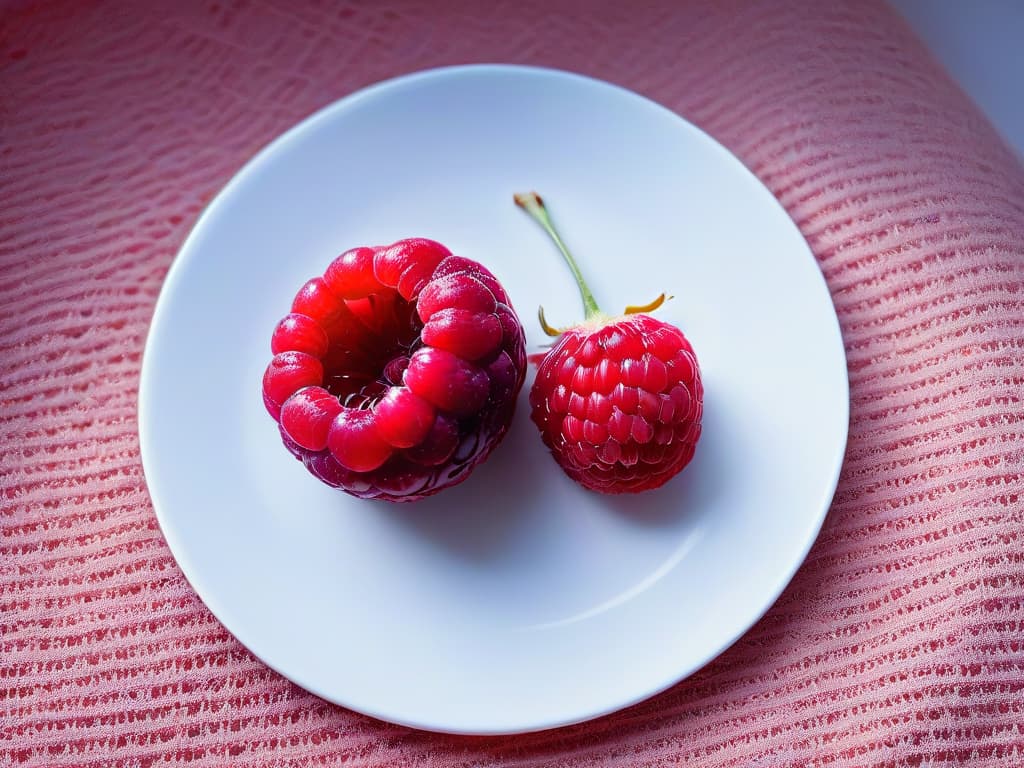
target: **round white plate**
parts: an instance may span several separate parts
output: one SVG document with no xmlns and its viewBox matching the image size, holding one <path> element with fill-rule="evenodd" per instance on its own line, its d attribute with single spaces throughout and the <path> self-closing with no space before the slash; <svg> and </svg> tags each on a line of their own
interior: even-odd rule
<svg viewBox="0 0 1024 768">
<path fill-rule="evenodd" d="M 145 472 L 160 525 L 183 572 L 214 614 L 256 655 L 291 680 L 326 699 L 386 720 L 438 731 L 481 734 L 521 732 L 582 721 L 642 700 L 690 674 L 727 648 L 775 602 L 815 540 L 835 489 L 847 434 L 848 388 L 843 344 L 828 290 L 805 241 L 771 194 L 726 150 L 678 116 L 627 90 L 568 73 L 511 66 L 469 66 L 420 73 L 374 86 L 318 112 L 259 153 L 205 210 L 175 261 L 160 297 L 146 348 L 140 392 L 140 433 Z M 611 312 L 666 292 L 676 296 L 657 315 L 682 327 L 697 351 L 707 389 L 703 436 L 691 466 L 659 491 L 628 497 L 595 496 L 570 482 L 549 458 L 528 416 L 529 375 L 509 437 L 466 483 L 425 501 L 402 505 L 357 500 L 320 484 L 285 450 L 259 396 L 271 331 L 299 287 L 346 248 L 424 235 L 487 265 L 505 285 L 524 323 L 530 352 L 546 343 L 534 316 L 541 303 L 553 325 L 575 323 L 583 312 L 570 274 L 543 233 L 512 201 L 513 192 L 540 191 L 604 309 Z"/>
</svg>

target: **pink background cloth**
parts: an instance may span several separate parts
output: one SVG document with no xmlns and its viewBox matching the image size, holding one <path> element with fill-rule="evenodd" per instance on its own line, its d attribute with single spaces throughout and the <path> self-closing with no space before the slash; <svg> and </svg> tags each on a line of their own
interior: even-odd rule
<svg viewBox="0 0 1024 768">
<path fill-rule="evenodd" d="M 1024 516 L 1021 497 L 1024 451 L 1024 169 L 887 7 L 871 2 L 542 2 L 535 0 L 358 3 L 211 0 L 185 3 L 16 2 L 0 14 L 0 762 L 45 765 L 289 765 L 780 766 L 1024 765 Z M 185 582 L 158 529 L 140 466 L 135 404 L 142 349 L 156 298 L 171 260 L 204 205 L 254 152 L 311 111 L 376 80 L 431 66 L 480 61 L 523 62 L 576 70 L 630 87 L 678 111 L 730 148 L 774 191 L 805 234 L 825 274 L 839 314 L 849 360 L 852 418 L 846 461 L 833 507 L 809 559 L 774 608 L 722 657 L 660 696 L 596 722 L 506 739 L 441 736 L 389 725 L 326 703 L 267 669 L 224 630 Z"/>
</svg>

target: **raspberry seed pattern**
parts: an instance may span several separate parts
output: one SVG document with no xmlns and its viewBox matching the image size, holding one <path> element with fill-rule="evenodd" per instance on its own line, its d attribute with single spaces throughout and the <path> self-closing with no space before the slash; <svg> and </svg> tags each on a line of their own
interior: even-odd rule
<svg viewBox="0 0 1024 768">
<path fill-rule="evenodd" d="M 355 496 L 399 502 L 418 500 L 464 480 L 473 468 L 486 458 L 507 432 L 525 375 L 526 361 L 524 331 L 503 287 L 482 264 L 454 255 L 439 242 L 413 237 L 388 246 L 355 248 L 338 256 L 321 275 L 306 282 L 294 297 L 290 312 L 277 325 L 271 337 L 272 358 L 263 377 L 263 403 L 278 423 L 284 445 L 320 480 Z"/>
<path fill-rule="evenodd" d="M 531 417 L 553 457 L 568 476 L 589 490 L 610 494 L 639 492 L 660 487 L 682 470 L 692 459 L 700 436 L 703 410 L 703 386 L 697 360 L 690 342 L 677 327 L 648 315 L 665 301 L 664 293 L 648 305 L 627 308 L 621 317 L 607 317 L 600 310 L 577 265 L 552 224 L 543 200 L 534 193 L 515 195 L 515 202 L 537 221 L 554 242 L 572 272 L 578 286 L 585 311 L 584 323 L 562 330 L 550 327 L 541 308 L 539 318 L 542 328 L 557 341 L 540 359 L 537 374 L 530 392 Z"/>
</svg>

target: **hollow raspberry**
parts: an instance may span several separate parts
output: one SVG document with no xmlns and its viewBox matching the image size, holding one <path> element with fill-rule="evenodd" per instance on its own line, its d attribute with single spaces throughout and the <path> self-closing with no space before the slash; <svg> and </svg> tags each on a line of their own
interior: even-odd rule
<svg viewBox="0 0 1024 768">
<path fill-rule="evenodd" d="M 263 377 L 263 399 L 269 413 L 278 421 L 285 446 L 321 481 L 359 497 L 399 501 L 416 501 L 461 481 L 496 447 L 508 429 L 525 374 L 525 344 L 522 328 L 506 293 L 495 277 L 479 263 L 454 255 L 438 242 L 414 237 L 383 247 L 357 247 L 338 256 L 321 276 L 312 278 L 298 291 L 289 312 L 274 330 L 271 341 L 272 359 Z"/>
</svg>

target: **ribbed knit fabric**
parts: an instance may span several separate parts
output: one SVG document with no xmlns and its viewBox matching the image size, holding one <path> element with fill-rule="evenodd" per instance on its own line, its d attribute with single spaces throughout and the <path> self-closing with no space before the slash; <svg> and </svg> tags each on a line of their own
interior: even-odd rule
<svg viewBox="0 0 1024 768">
<path fill-rule="evenodd" d="M 889 9 L 873 2 L 540 2 L 282 2 L 211 0 L 185 3 L 14 2 L 0 17 L 0 765 L 100 765 L 617 766 L 1024 766 L 1024 405 L 1024 169 Z M 157 294 L 174 254 L 202 208 L 253 152 L 310 112 L 366 84 L 418 68 L 477 61 L 533 63 L 575 70 L 630 87 L 681 113 L 734 151 L 779 197 L 809 241 L 831 288 L 844 334 L 850 369 L 852 417 L 849 447 L 837 496 L 817 545 L 776 606 L 730 650 L 694 676 L 652 700 L 592 723 L 520 737 L 457 739 L 388 725 L 323 702 L 264 667 L 220 626 L 185 582 L 158 530 L 140 466 L 135 413 L 141 353 Z"/>
</svg>

